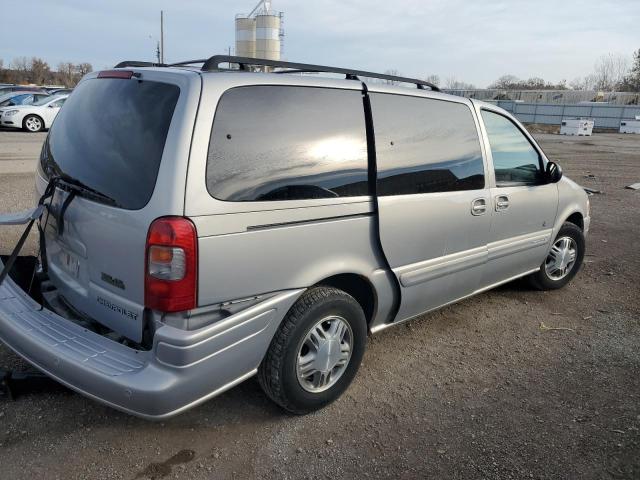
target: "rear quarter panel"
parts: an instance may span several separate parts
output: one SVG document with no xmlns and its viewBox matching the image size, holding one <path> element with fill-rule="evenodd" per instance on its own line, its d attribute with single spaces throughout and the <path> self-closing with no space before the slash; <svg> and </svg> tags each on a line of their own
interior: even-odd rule
<svg viewBox="0 0 640 480">
<path fill-rule="evenodd" d="M 198 300 L 200 307 L 275 291 L 310 287 L 335 274 L 352 273 L 368 279 L 375 291 L 376 303 L 373 323 L 386 321 L 394 303 L 394 290 L 391 275 L 383 266 L 384 261 L 373 246 L 376 233 L 375 220 L 368 202 L 355 205 L 308 208 L 294 215 L 304 215 L 308 220 L 288 225 L 264 226 L 265 213 L 248 215 L 218 215 L 192 218 L 199 232 L 199 285 Z M 228 220 L 220 217 L 230 217 L 233 232 L 209 235 L 217 230 L 225 231 L 224 223 Z M 334 218 L 340 209 L 358 213 L 352 213 L 342 218 Z M 282 217 L 290 216 L 289 212 L 283 212 Z"/>
</svg>

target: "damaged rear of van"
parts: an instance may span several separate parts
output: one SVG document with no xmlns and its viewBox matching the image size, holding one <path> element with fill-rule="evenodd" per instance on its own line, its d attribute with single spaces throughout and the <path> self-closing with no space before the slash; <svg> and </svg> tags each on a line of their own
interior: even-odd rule
<svg viewBox="0 0 640 480">
<path fill-rule="evenodd" d="M 197 231 L 192 221 L 184 216 L 185 186 L 192 138 L 202 87 L 201 74 L 187 70 L 147 69 L 94 72 L 83 79 L 58 116 L 44 143 L 36 175 L 38 193 L 52 192 L 41 219 L 42 307 L 9 278 L 0 286 L 0 339 L 39 369 L 70 388 L 123 411 L 147 418 L 162 418 L 174 415 L 227 389 L 254 374 L 274 331 L 266 328 L 278 308 L 288 308 L 295 298 L 289 293 L 253 303 L 236 315 L 237 307 L 198 308 Z M 21 223 L 8 216 L 3 223 Z"/>
</svg>

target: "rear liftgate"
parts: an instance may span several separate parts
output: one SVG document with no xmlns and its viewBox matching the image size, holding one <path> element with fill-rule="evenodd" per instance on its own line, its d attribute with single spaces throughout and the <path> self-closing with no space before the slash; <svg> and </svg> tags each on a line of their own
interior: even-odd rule
<svg viewBox="0 0 640 480">
<path fill-rule="evenodd" d="M 18 213 L 0 215 L 0 226 L 7 225 L 27 225 L 18 242 L 9 256 L 4 262 L 0 259 L 0 286 L 11 273 L 18 277 L 23 277 L 22 282 L 17 278 L 17 282 L 30 293 L 32 283 L 36 273 L 37 265 L 37 259 L 25 259 L 19 256 L 33 226 L 37 221 L 40 234 L 40 252 L 43 265 L 46 265 L 46 255 L 43 234 L 49 212 L 45 201 L 53 196 L 58 178 L 52 178 L 38 203 L 37 207 Z M 32 393 L 59 391 L 68 391 L 65 387 L 39 371 L 32 369 L 24 371 L 14 371 L 0 368 L 0 399 L 5 398 L 9 400 L 14 400 L 20 395 Z M 45 217 L 45 226 L 41 224 L 43 213 Z"/>
</svg>

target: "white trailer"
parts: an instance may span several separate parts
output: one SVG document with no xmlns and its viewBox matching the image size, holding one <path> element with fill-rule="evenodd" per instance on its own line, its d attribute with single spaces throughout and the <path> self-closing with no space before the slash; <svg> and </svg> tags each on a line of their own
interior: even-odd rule
<svg viewBox="0 0 640 480">
<path fill-rule="evenodd" d="M 621 120 L 619 132 L 622 133 L 640 134 L 640 116 L 636 116 L 634 120 Z"/>
<path fill-rule="evenodd" d="M 594 121 L 590 119 L 580 118 L 563 118 L 562 120 L 560 132 L 561 135 L 568 135 L 591 136 L 594 125 Z"/>
</svg>

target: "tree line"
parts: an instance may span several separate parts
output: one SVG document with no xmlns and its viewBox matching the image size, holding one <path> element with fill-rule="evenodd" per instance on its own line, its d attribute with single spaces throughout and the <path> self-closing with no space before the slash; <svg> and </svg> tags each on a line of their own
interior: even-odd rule
<svg viewBox="0 0 640 480">
<path fill-rule="evenodd" d="M 579 77 L 569 82 L 562 80 L 557 83 L 549 82 L 539 77 L 532 77 L 528 79 L 521 79 L 514 75 L 503 75 L 489 85 L 487 89 L 506 90 L 566 90 L 640 92 L 640 49 L 634 52 L 631 63 L 625 55 L 611 53 L 600 57 L 595 61 L 593 72 L 583 77 Z M 448 89 L 471 90 L 477 89 L 476 85 L 459 80 L 452 76 L 442 79 L 436 73 L 423 78 L 423 79 L 442 88 Z M 396 70 L 392 69 L 384 72 L 391 75 L 402 75 Z M 389 79 L 386 83 L 398 83 Z"/>
<path fill-rule="evenodd" d="M 526 80 L 522 80 L 513 75 L 504 75 L 492 83 L 488 88 L 506 90 L 580 90 L 640 92 L 640 48 L 633 55 L 631 66 L 626 56 L 612 53 L 599 57 L 595 63 L 593 72 L 583 77 L 578 77 L 567 84 L 566 79 L 556 84 L 546 82 L 541 78 L 536 77 Z"/>
<path fill-rule="evenodd" d="M 89 63 L 80 63 L 76 64 L 69 62 L 62 62 L 58 64 L 56 70 L 52 70 L 48 63 L 42 59 L 37 57 L 28 58 L 26 57 L 17 57 L 12 60 L 5 69 L 3 59 L 0 59 L 0 83 L 26 84 L 47 85 L 63 85 L 66 87 L 74 87 L 86 73 L 93 71 L 93 66 Z"/>
</svg>

